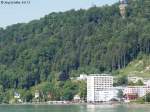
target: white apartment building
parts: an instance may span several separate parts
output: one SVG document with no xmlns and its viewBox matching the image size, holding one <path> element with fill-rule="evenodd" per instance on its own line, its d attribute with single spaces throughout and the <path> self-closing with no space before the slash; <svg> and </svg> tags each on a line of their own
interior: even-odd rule
<svg viewBox="0 0 150 112">
<path fill-rule="evenodd" d="M 92 74 L 88 76 L 87 77 L 87 102 L 95 102 L 108 101 L 112 99 L 114 95 L 113 88 L 113 77 L 111 76 L 106 75 L 108 74 Z"/>
</svg>

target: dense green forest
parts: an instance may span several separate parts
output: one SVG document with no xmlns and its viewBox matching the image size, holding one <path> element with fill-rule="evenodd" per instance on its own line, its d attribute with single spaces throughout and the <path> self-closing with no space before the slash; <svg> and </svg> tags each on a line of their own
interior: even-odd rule
<svg viewBox="0 0 150 112">
<path fill-rule="evenodd" d="M 72 76 L 77 76 L 81 73 L 102 73 L 104 72 L 109 73 L 118 69 L 126 67 L 128 63 L 135 59 L 139 53 L 142 54 L 150 54 L 150 4 L 149 0 L 129 0 L 128 5 L 126 9 L 126 18 L 123 19 L 120 15 L 118 6 L 119 4 L 117 3 L 111 6 L 107 6 L 98 7 L 94 6 L 87 10 L 81 9 L 76 11 L 72 10 L 65 12 L 52 13 L 44 17 L 39 20 L 34 20 L 28 23 L 22 23 L 9 26 L 6 29 L 0 28 L 0 84 L 1 86 L 0 91 L 4 91 L 4 92 L 8 89 L 22 89 L 29 90 L 30 88 L 43 82 L 49 82 L 54 88 L 54 81 L 59 82 L 59 86 L 69 90 L 75 93 L 72 89 L 77 87 L 75 86 L 69 87 L 70 83 L 68 79 Z M 53 88 L 48 89 L 52 91 Z M 57 88 L 54 89 L 57 91 Z M 67 84 L 64 82 L 65 80 Z"/>
</svg>

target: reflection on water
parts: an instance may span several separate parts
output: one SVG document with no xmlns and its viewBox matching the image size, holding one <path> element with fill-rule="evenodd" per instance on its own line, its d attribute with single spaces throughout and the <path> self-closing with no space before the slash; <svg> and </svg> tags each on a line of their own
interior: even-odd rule
<svg viewBox="0 0 150 112">
<path fill-rule="evenodd" d="M 92 105 L 88 104 L 87 107 L 88 108 L 114 108 L 116 106 L 114 105 Z"/>
<path fill-rule="evenodd" d="M 150 106 L 144 105 L 0 105 L 0 112 L 150 112 Z"/>
<path fill-rule="evenodd" d="M 87 108 L 87 112 L 114 112 L 116 106 L 114 105 L 87 105 L 86 108 Z"/>
</svg>

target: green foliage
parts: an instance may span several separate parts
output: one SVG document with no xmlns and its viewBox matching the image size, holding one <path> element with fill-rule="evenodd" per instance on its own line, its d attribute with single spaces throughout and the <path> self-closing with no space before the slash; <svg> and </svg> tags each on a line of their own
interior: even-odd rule
<svg viewBox="0 0 150 112">
<path fill-rule="evenodd" d="M 147 93 L 145 98 L 146 102 L 150 102 L 150 93 Z"/>
<path fill-rule="evenodd" d="M 24 101 L 28 102 L 32 102 L 33 96 L 31 92 L 30 91 L 26 91 L 26 92 L 23 97 Z"/>
<path fill-rule="evenodd" d="M 118 77 L 117 78 L 115 82 L 114 81 L 114 86 L 116 86 L 127 85 L 128 84 L 128 80 L 126 75 L 122 75 Z"/>
<path fill-rule="evenodd" d="M 71 82 L 72 81 L 67 81 L 63 87 L 62 100 L 72 100 L 75 94 L 76 95 L 78 91 L 78 88 L 77 83 Z"/>
<path fill-rule="evenodd" d="M 131 82 L 133 81 L 128 82 L 128 85 L 133 86 L 143 86 L 144 85 L 143 81 L 139 80 L 135 83 Z"/>
<path fill-rule="evenodd" d="M 79 85 L 79 96 L 83 99 L 85 100 L 87 95 L 87 85 L 85 81 L 80 81 L 78 85 Z"/>
<path fill-rule="evenodd" d="M 120 97 L 120 99 L 123 98 L 123 91 L 121 90 L 119 90 L 117 95 L 119 99 Z"/>
<path fill-rule="evenodd" d="M 130 86 L 135 86 L 136 84 L 131 81 L 129 81 L 128 84 Z"/>
<path fill-rule="evenodd" d="M 145 96 L 137 99 L 136 102 L 141 103 L 150 102 L 150 93 L 147 93 Z"/>
<path fill-rule="evenodd" d="M 0 94 L 0 103 L 4 102 L 3 101 L 4 96 L 1 92 Z"/>
<path fill-rule="evenodd" d="M 0 86 L 0 103 L 4 102 L 3 101 L 4 95 L 3 88 L 4 87 Z"/>
<path fill-rule="evenodd" d="M 149 69 L 150 63 L 150 58 L 149 54 L 145 55 L 145 54 L 140 53 L 135 60 L 131 61 L 126 67 L 116 71 L 118 72 L 115 74 L 119 75 L 117 74 L 122 75 L 136 76 L 143 77 L 147 78 L 150 77 L 149 73 L 150 75 L 150 67 Z M 128 82 L 131 83 L 133 82 Z"/>
<path fill-rule="evenodd" d="M 143 81 L 139 80 L 138 80 L 136 84 L 140 86 L 143 86 L 144 85 Z"/>
<path fill-rule="evenodd" d="M 142 97 L 139 98 L 135 101 L 133 101 L 137 103 L 144 104 L 145 103 L 145 99 Z"/>
</svg>

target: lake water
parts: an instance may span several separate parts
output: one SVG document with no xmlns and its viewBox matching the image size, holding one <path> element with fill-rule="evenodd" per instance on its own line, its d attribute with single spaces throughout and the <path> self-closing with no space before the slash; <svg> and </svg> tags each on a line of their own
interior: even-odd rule
<svg viewBox="0 0 150 112">
<path fill-rule="evenodd" d="M 117 105 L 0 105 L 0 112 L 150 112 L 150 105 L 121 105 L 115 106 Z"/>
</svg>

